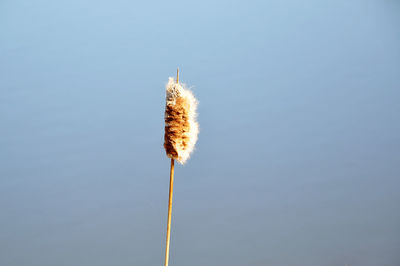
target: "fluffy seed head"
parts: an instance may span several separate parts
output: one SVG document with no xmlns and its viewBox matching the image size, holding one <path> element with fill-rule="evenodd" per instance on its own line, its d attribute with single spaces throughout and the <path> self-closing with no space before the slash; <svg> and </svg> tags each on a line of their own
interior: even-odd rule
<svg viewBox="0 0 400 266">
<path fill-rule="evenodd" d="M 189 157 L 194 148 L 196 141 L 197 141 L 199 128 L 196 119 L 196 111 L 198 103 L 191 91 L 186 88 L 184 84 L 176 83 L 171 76 L 166 86 L 166 98 L 165 121 L 164 147 L 168 157 L 176 160 L 182 164 L 184 164 Z"/>
</svg>

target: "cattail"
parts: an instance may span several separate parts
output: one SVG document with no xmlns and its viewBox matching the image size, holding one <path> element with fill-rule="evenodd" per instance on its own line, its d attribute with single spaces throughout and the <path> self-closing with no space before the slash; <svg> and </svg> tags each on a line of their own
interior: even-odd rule
<svg viewBox="0 0 400 266">
<path fill-rule="evenodd" d="M 198 125 L 196 121 L 196 117 L 197 101 L 190 90 L 186 89 L 184 84 L 182 85 L 177 82 L 170 76 L 166 89 L 165 127 L 164 146 L 168 157 L 176 160 L 182 164 L 184 164 L 189 157 L 194 148 L 197 139 L 198 131 Z"/>
<path fill-rule="evenodd" d="M 168 212 L 167 231 L 165 259 L 165 266 L 168 266 L 169 256 L 170 231 L 171 223 L 172 202 L 174 173 L 174 159 L 183 164 L 186 162 L 194 148 L 199 130 L 196 118 L 197 101 L 190 90 L 187 89 L 184 84 L 179 84 L 179 70 L 178 68 L 176 82 L 170 76 L 166 89 L 165 127 L 164 146 L 167 155 L 171 160 L 169 197 Z"/>
</svg>

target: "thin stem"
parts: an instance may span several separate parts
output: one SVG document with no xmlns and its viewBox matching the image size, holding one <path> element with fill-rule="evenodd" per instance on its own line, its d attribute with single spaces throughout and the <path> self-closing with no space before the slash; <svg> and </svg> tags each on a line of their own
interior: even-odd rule
<svg viewBox="0 0 400 266">
<path fill-rule="evenodd" d="M 169 258 L 170 235 L 171 223 L 172 204 L 173 192 L 174 171 L 174 159 L 171 159 L 170 177 L 169 194 L 168 212 L 167 231 L 166 245 L 165 260 L 165 266 L 168 266 Z"/>
</svg>

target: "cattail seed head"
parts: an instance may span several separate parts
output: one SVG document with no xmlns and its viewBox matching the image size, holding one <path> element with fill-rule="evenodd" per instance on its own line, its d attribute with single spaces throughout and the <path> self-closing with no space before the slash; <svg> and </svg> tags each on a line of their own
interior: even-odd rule
<svg viewBox="0 0 400 266">
<path fill-rule="evenodd" d="M 166 86 L 166 98 L 165 121 L 164 147 L 168 157 L 176 160 L 182 164 L 184 164 L 193 150 L 198 137 L 199 128 L 196 119 L 196 111 L 198 103 L 191 91 L 186 88 L 184 84 L 176 83 L 171 76 Z"/>
</svg>

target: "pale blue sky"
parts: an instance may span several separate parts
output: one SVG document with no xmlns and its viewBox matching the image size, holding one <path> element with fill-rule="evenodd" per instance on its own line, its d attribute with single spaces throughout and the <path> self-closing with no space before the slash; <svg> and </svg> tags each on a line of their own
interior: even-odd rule
<svg viewBox="0 0 400 266">
<path fill-rule="evenodd" d="M 170 265 L 183 266 L 344 266 L 398 266 L 400 245 L 400 3 L 394 0 L 316 1 L 99 1 L 89 0 L 49 1 L 2 0 L 0 6 L 0 266 L 150 266 L 163 264 L 167 208 L 169 162 L 162 147 L 163 139 L 164 85 L 180 66 L 182 80 L 192 87 L 199 100 L 200 135 L 196 150 L 187 165 L 176 167 Z"/>
</svg>

